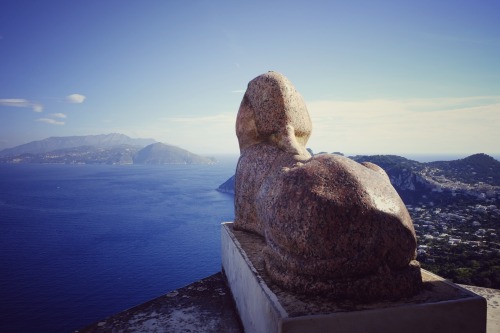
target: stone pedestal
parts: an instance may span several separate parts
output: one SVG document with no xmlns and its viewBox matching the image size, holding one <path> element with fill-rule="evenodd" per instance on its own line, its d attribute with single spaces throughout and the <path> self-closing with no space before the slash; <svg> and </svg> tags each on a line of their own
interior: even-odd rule
<svg viewBox="0 0 500 333">
<path fill-rule="evenodd" d="M 299 332 L 319 333 L 332 332 L 348 333 L 355 332 L 403 332 L 407 333 L 440 332 L 456 332 L 471 333 L 486 332 L 486 299 L 429 272 L 422 270 L 424 289 L 415 296 L 395 301 L 388 301 L 362 304 L 354 302 L 323 298 L 319 296 L 294 295 L 273 284 L 266 273 L 261 253 L 265 245 L 264 238 L 248 232 L 233 230 L 232 223 L 222 223 L 222 267 L 225 274 L 246 333 Z"/>
</svg>

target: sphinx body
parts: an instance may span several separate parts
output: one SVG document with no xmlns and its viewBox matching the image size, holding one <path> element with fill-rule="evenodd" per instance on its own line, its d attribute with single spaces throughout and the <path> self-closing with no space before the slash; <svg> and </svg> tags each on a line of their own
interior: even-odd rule
<svg viewBox="0 0 500 333">
<path fill-rule="evenodd" d="M 265 238 L 266 246 L 263 255 L 267 272 L 274 282 L 289 290 L 309 294 L 326 294 L 336 297 L 360 299 L 378 299 L 397 298 L 412 295 L 420 289 L 421 283 L 420 267 L 416 259 L 416 237 L 412 222 L 404 204 L 392 185 L 386 173 L 379 167 L 370 163 L 360 164 L 342 156 L 329 154 L 311 156 L 305 147 L 312 130 L 312 126 L 305 103 L 288 79 L 276 72 L 269 72 L 252 80 L 249 84 L 238 113 L 236 128 L 241 153 L 236 172 L 235 187 L 235 228 L 256 233 Z"/>
</svg>

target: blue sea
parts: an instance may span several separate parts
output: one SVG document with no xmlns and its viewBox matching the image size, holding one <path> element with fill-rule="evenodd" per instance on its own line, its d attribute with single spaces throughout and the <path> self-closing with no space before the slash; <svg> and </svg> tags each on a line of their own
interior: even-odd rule
<svg viewBox="0 0 500 333">
<path fill-rule="evenodd" d="M 213 165 L 119 166 L 93 165 L 0 165 L 0 332 L 69 332 L 220 271 L 220 223 L 232 220 L 234 215 L 233 196 L 214 190 L 234 173 L 237 158 L 221 158 L 221 163 Z"/>
<path fill-rule="evenodd" d="M 233 195 L 216 192 L 216 188 L 234 174 L 237 157 L 219 157 L 220 163 L 213 165 L 119 166 L 97 165 L 0 165 L 0 332 L 70 332 L 86 325 L 164 294 L 220 271 L 220 222 L 234 220 Z M 410 155 L 406 157 L 424 162 L 462 158 L 466 156 L 436 156 Z"/>
</svg>

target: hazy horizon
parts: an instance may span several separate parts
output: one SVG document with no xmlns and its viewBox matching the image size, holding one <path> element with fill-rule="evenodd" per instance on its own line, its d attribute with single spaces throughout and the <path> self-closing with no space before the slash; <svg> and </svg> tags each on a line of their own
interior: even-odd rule
<svg viewBox="0 0 500 333">
<path fill-rule="evenodd" d="M 396 155 L 420 162 L 446 161 L 460 159 L 476 154 L 485 153 L 480 151 L 470 154 L 450 153 L 446 152 L 440 153 L 414 153 L 408 152 L 386 153 L 347 152 L 332 150 L 325 151 L 315 150 L 314 147 L 307 146 L 308 149 L 312 149 L 314 154 L 325 153 L 340 153 L 348 157 L 359 155 Z M 190 152 L 203 156 L 217 157 L 226 160 L 237 159 L 240 153 L 238 152 L 223 153 L 217 152 Z M 500 153 L 496 154 L 487 154 L 500 162 Z M 155 138 L 131 138 L 134 139 L 149 139 L 156 140 Z M 120 133 L 103 133 L 104 135 L 109 134 L 122 134 Z M 13 148 L 18 146 L 0 149 L 0 152 L 5 149 Z M 40 140 L 35 140 L 34 141 L 26 142 L 25 144 Z M 176 147 L 185 149 L 181 145 Z M 168 144 L 168 143 L 162 142 Z"/>
</svg>

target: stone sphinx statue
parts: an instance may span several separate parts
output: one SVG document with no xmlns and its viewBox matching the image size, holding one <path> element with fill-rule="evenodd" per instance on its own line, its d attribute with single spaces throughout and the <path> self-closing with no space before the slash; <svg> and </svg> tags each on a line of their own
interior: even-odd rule
<svg viewBox="0 0 500 333">
<path fill-rule="evenodd" d="M 266 245 L 263 256 L 267 273 L 274 282 L 284 288 L 299 293 L 363 300 L 394 299 L 416 294 L 421 286 L 420 266 L 416 259 L 416 237 L 412 221 L 406 208 L 383 169 L 371 163 L 360 164 L 344 156 L 328 154 L 313 156 L 304 148 L 313 130 L 305 102 L 287 78 L 276 72 L 268 72 L 250 81 L 240 106 L 236 123 L 236 131 L 241 153 L 237 167 L 235 182 L 235 228 L 258 234 L 265 238 Z"/>
</svg>

